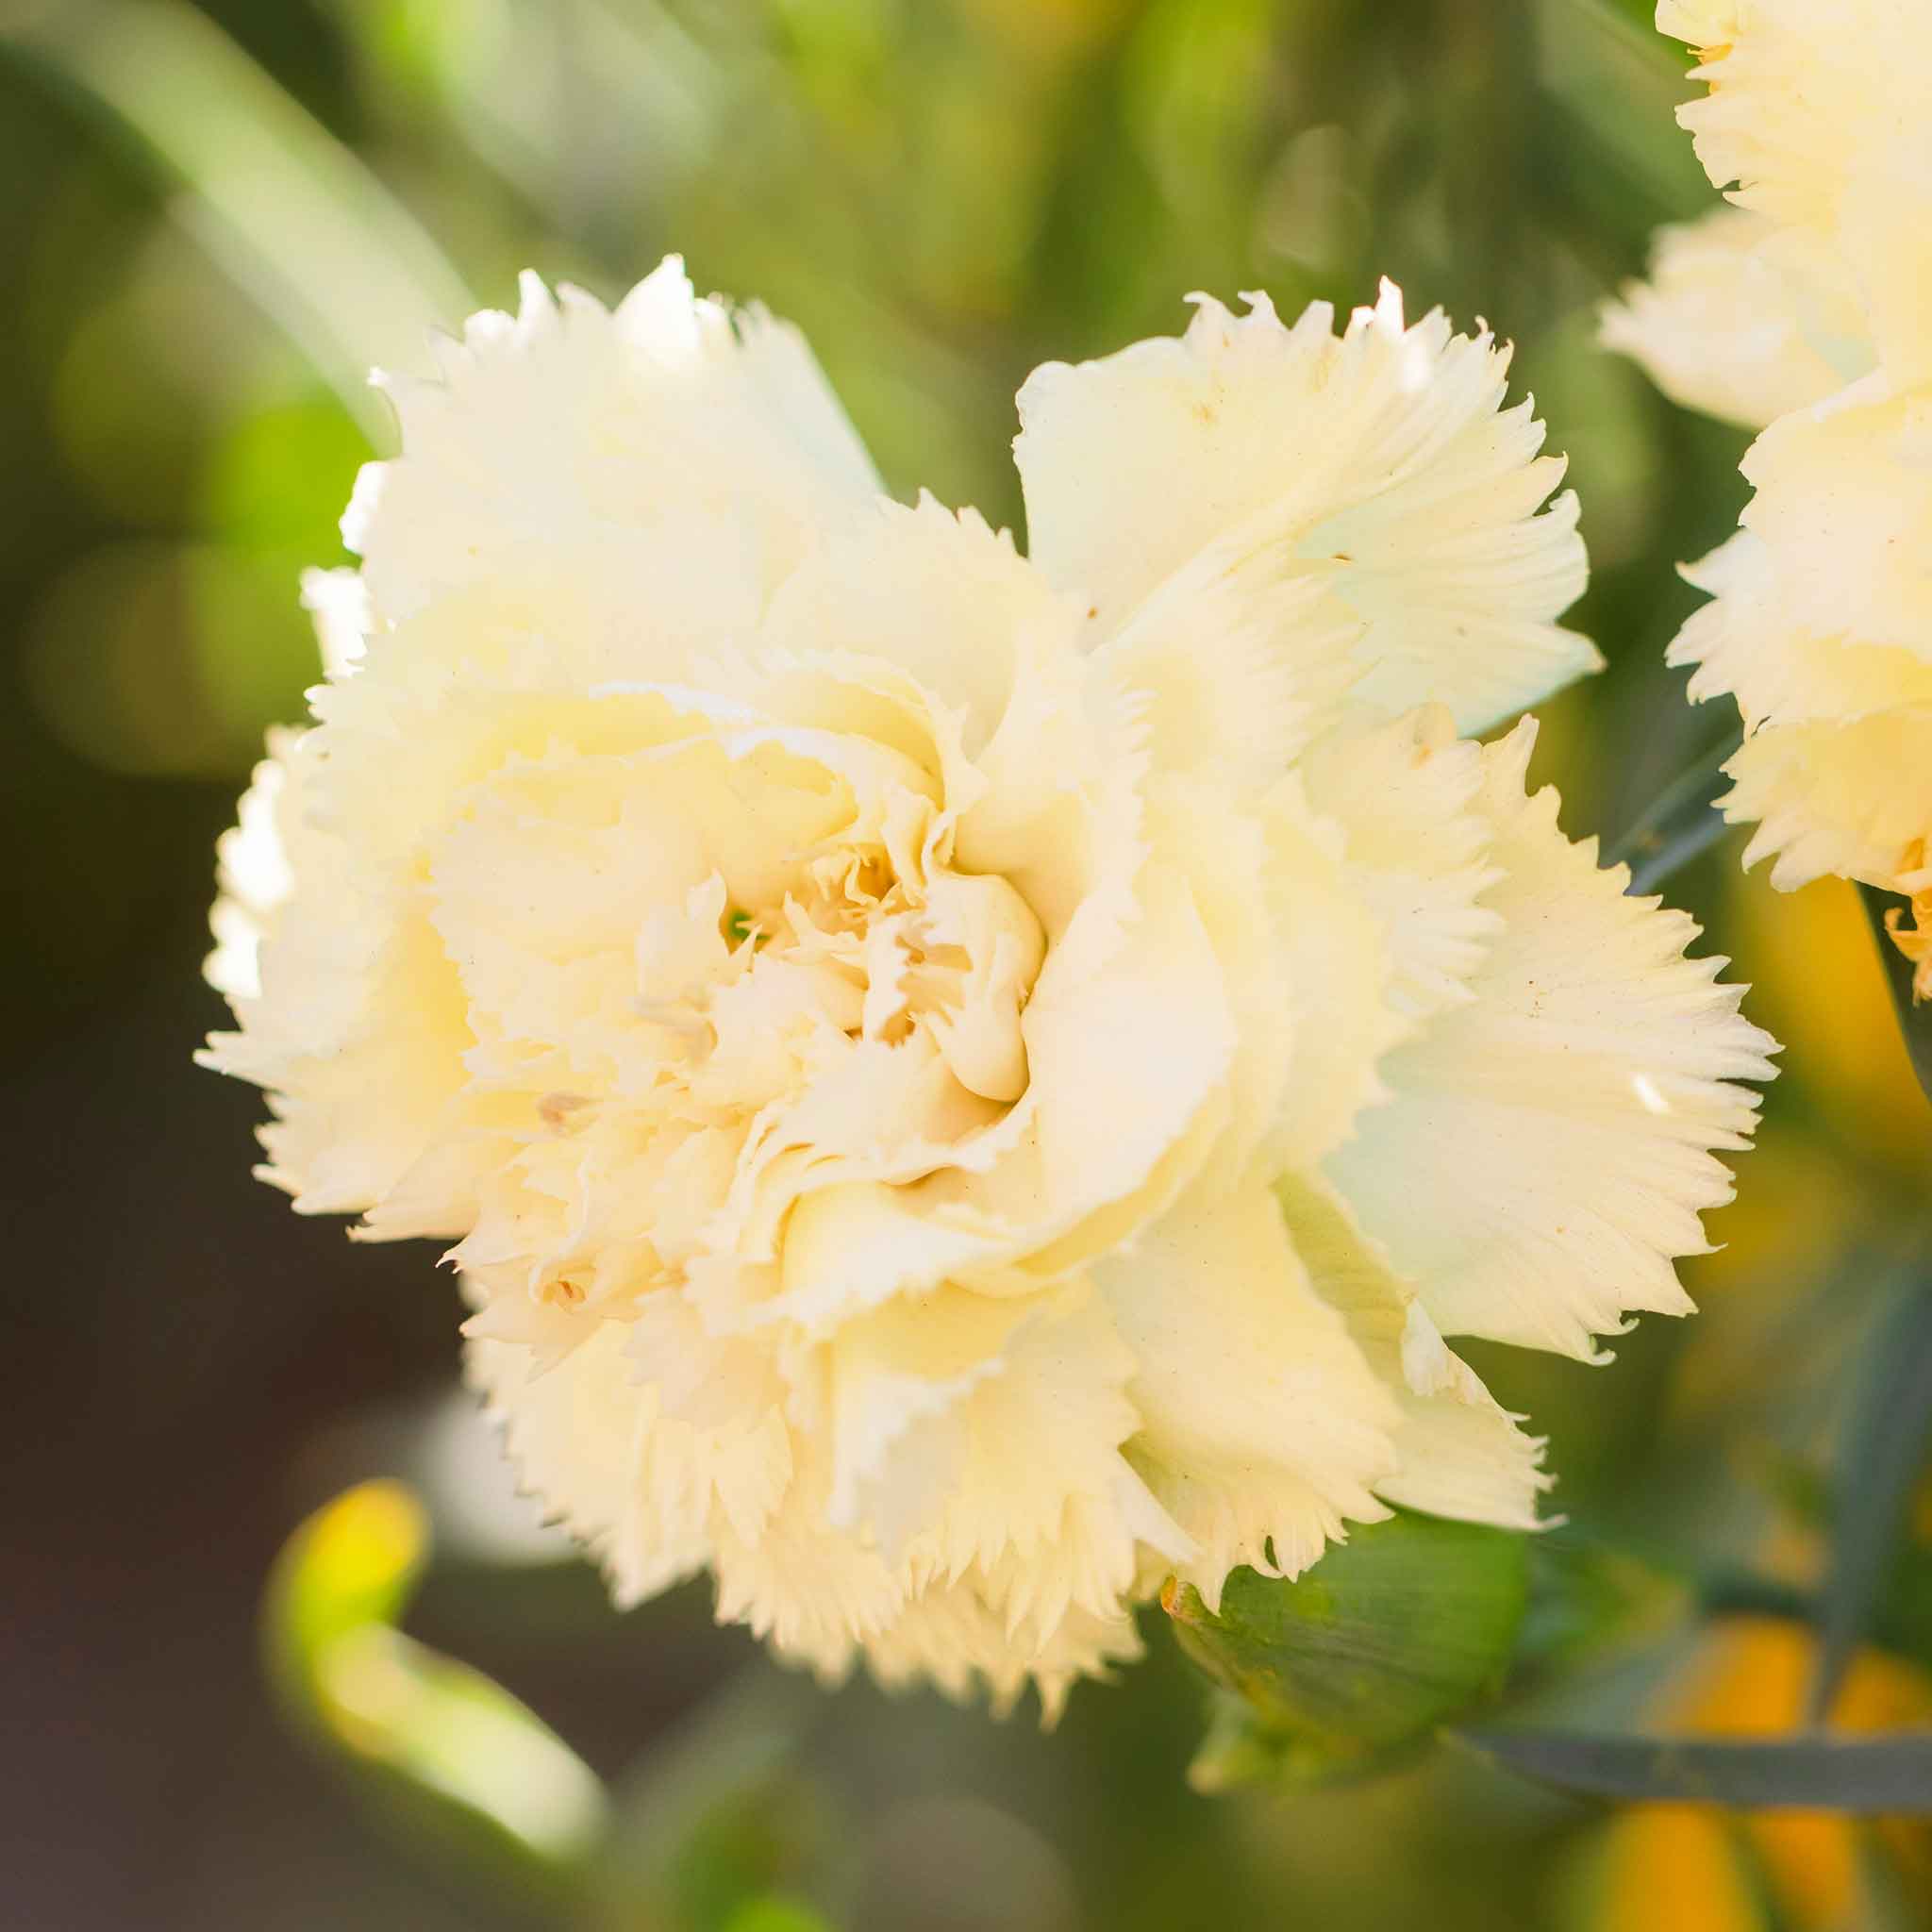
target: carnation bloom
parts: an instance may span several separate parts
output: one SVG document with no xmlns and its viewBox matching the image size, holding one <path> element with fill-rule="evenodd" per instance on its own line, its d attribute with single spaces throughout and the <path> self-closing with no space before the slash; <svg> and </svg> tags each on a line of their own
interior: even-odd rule
<svg viewBox="0 0 1932 1932">
<path fill-rule="evenodd" d="M 1932 11 L 1919 0 L 1665 0 L 1657 25 L 1699 47 L 1710 93 L 1679 111 L 1714 182 L 1740 206 L 1660 236 L 1650 287 L 1633 289 L 1606 318 L 1605 341 L 1636 356 L 1675 400 L 1763 430 L 1742 465 L 1756 491 L 1736 538 L 1686 572 L 1714 600 L 1691 618 L 1672 648 L 1672 662 L 1693 667 L 1692 697 L 1736 696 L 1746 740 L 1731 764 L 1726 815 L 1757 824 L 1745 858 L 1773 858 L 1773 883 L 1790 890 L 1829 872 L 1914 897 L 1918 929 L 1898 931 L 1923 995 L 1932 995 L 1927 857 L 1932 841 L 1932 136 L 1924 107 L 1932 80 Z"/>
<path fill-rule="evenodd" d="M 1474 1334 L 1588 1357 L 1637 1310 L 1685 1310 L 1673 1265 L 1730 1184 L 1712 1150 L 1743 1145 L 1770 1043 L 1685 945 L 1694 933 L 1558 832 L 1553 792 L 1524 793 L 1533 727 L 1471 740 L 1594 661 L 1555 620 L 1584 580 L 1574 511 L 1526 404 L 1501 409 L 1507 352 L 1383 300 L 1347 322 L 1201 303 L 1186 335 L 1032 375 L 1020 399 L 1030 556 L 969 514 L 889 501 L 796 335 L 761 314 L 699 301 L 670 261 L 615 309 L 527 281 L 521 314 L 475 317 L 434 384 L 394 383 L 405 455 L 366 471 L 344 525 L 362 570 L 310 579 L 331 668 L 306 732 L 277 736 L 225 847 L 214 973 L 238 1015 L 208 1058 L 271 1090 L 265 1174 L 308 1212 L 357 1211 L 366 1237 L 448 1240 L 470 1304 L 469 1361 L 527 1483 L 593 1548 L 625 1603 L 708 1567 L 720 1609 L 813 1666 L 1043 1696 L 1136 1650 L 1131 1607 L 1176 1573 L 1215 1601 L 1232 1565 L 1292 1573 L 1391 1504 L 1525 1528 L 1537 1520 L 1541 1453 L 1443 1340 Z"/>
</svg>

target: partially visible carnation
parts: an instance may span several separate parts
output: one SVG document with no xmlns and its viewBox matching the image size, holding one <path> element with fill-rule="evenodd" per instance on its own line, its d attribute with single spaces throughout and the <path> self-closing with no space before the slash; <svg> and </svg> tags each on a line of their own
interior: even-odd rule
<svg viewBox="0 0 1932 1932">
<path fill-rule="evenodd" d="M 1735 539 L 1685 573 L 1713 597 L 1674 641 L 1671 661 L 1694 668 L 1692 697 L 1736 696 L 1745 727 L 1725 814 L 1757 824 L 1745 859 L 1774 858 L 1773 883 L 1788 890 L 1834 873 L 1913 898 L 1912 924 L 1891 922 L 1924 996 L 1932 996 L 1923 873 L 1932 832 L 1932 136 L 1924 107 L 1932 84 L 1932 10 L 1916 0 L 1749 0 L 1665 1 L 1657 25 L 1699 47 L 1709 94 L 1679 111 L 1715 184 L 1741 207 L 1660 234 L 1650 286 L 1634 288 L 1605 316 L 1605 341 L 1635 356 L 1675 400 L 1764 430 L 1742 464 L 1756 492 Z"/>
<path fill-rule="evenodd" d="M 1708 90 L 1677 112 L 1713 185 L 1777 226 L 1807 233 L 1838 250 L 1865 294 L 1881 357 L 1903 380 L 1932 377 L 1932 236 L 1923 216 L 1932 180 L 1932 125 L 1926 115 L 1926 87 L 1932 73 L 1932 8 L 1915 0 L 1665 0 L 1657 8 L 1658 30 L 1690 42 L 1702 56 L 1695 75 Z"/>
<path fill-rule="evenodd" d="M 1540 1451 L 1444 1340 L 1477 1335 L 1589 1358 L 1638 1311 L 1689 1308 L 1673 1267 L 1731 1185 L 1713 1151 L 1745 1144 L 1769 1049 L 1679 916 L 1632 897 L 1524 786 L 1534 726 L 1472 740 L 1596 661 L 1556 620 L 1584 582 L 1574 510 L 1526 404 L 1502 408 L 1507 352 L 1383 300 L 1348 320 L 1201 304 L 1186 335 L 1032 375 L 1020 397 L 1030 556 L 970 513 L 889 502 L 797 336 L 763 315 L 698 301 L 673 261 L 615 309 L 528 281 L 520 315 L 474 318 L 435 384 L 395 384 L 405 455 L 364 473 L 344 529 L 363 567 L 309 582 L 330 661 L 308 730 L 277 736 L 225 846 L 213 975 L 238 1018 L 208 1058 L 271 1091 L 265 1174 L 306 1212 L 358 1212 L 363 1237 L 443 1240 L 470 1303 L 468 1359 L 527 1483 L 591 1547 L 626 1604 L 708 1569 L 720 1609 L 817 1669 L 1059 1697 L 1137 1648 L 1132 1608 L 1174 1573 L 1215 1601 L 1232 1566 L 1291 1574 L 1392 1504 L 1526 1529 L 1546 1484 Z"/>
</svg>

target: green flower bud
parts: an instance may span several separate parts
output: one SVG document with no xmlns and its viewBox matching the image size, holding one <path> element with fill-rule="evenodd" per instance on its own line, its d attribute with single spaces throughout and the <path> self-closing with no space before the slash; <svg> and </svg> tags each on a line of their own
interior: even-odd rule
<svg viewBox="0 0 1932 1932">
<path fill-rule="evenodd" d="M 1304 1574 L 1290 1581 L 1238 1568 L 1227 1578 L 1218 1614 L 1191 1587 L 1170 1580 L 1161 1596 L 1182 1651 L 1224 1690 L 1208 1737 L 1190 1772 L 1197 1790 L 1216 1790 L 1260 1782 L 1306 1783 L 1374 1771 L 1426 1740 L 1439 1726 L 1496 1689 L 1508 1664 L 1528 1595 L 1526 1539 L 1521 1534 L 1403 1512 L 1380 1524 L 1356 1526 Z"/>
</svg>

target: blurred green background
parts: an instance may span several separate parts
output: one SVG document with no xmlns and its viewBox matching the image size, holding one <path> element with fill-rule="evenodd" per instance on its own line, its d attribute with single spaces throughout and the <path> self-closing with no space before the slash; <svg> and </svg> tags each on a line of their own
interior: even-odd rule
<svg viewBox="0 0 1932 1932">
<path fill-rule="evenodd" d="M 426 1250 L 357 1249 L 246 1178 L 258 1096 L 189 1066 L 219 1003 L 198 985 L 212 850 L 268 724 L 296 718 L 318 665 L 294 587 L 301 565 L 342 560 L 335 524 L 359 460 L 390 447 L 369 365 L 423 369 L 425 327 L 512 297 L 525 264 L 613 298 L 674 248 L 701 285 L 759 297 L 803 325 L 896 492 L 923 486 L 1018 525 L 1011 395 L 1030 367 L 1182 326 L 1184 291 L 1268 289 L 1281 308 L 1373 299 L 1376 275 L 1507 337 L 1579 491 L 1596 574 L 1579 615 L 1612 668 L 1549 708 L 1540 770 L 1563 783 L 1570 831 L 1615 830 L 1729 722 L 1685 708 L 1661 649 L 1694 597 L 1672 575 L 1734 524 L 1741 435 L 1684 416 L 1593 343 L 1597 305 L 1642 262 L 1650 228 L 1712 201 L 1672 115 L 1684 65 L 1624 0 L 0 0 L 0 773 L 8 859 L 4 1170 L 9 1200 L 4 1920 L 19 1927 L 478 1928 L 559 1923 L 567 1907 L 291 1737 L 258 1657 L 258 1611 L 274 1552 L 304 1513 L 359 1477 L 401 1474 L 427 1495 L 439 1538 L 410 1628 L 512 1688 L 614 1786 L 638 1884 L 577 1920 L 687 1932 L 1137 1932 L 1137 1928 L 1838 1927 L 1919 1924 L 1925 1845 L 1813 1819 L 1749 1830 L 1677 1811 L 1607 1819 L 1439 1754 L 1383 1782 L 1292 1798 L 1202 1799 L 1184 1785 L 1201 1699 L 1162 1629 L 1124 1688 L 1082 1688 L 1058 1732 L 857 1686 L 828 1697 L 774 1669 L 692 1590 L 624 1618 L 522 1516 L 455 1379 L 457 1297 Z M 1813 1494 L 1861 1339 L 1924 1210 L 1932 1116 L 1908 1078 L 1857 904 L 1834 884 L 1785 900 L 1739 876 L 1735 839 L 1675 883 L 1790 1050 L 1716 1255 L 1688 1270 L 1705 1315 L 1631 1335 L 1609 1373 L 1479 1352 L 1497 1392 L 1550 1435 L 1571 1536 L 1611 1541 L 1669 1575 L 1744 1566 L 1802 1579 L 1817 1557 Z M 1806 1641 L 1793 1626 L 1735 1620 L 1677 1630 L 1564 1679 L 1545 1711 L 1774 1729 L 1796 1711 Z M 1848 1693 L 1872 1723 L 1932 1709 L 1915 1673 L 1874 1657 Z"/>
</svg>

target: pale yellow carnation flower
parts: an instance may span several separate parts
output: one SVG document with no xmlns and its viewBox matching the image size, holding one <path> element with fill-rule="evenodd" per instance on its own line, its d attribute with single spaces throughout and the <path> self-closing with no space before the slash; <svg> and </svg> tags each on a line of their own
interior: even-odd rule
<svg viewBox="0 0 1932 1932">
<path fill-rule="evenodd" d="M 1742 207 L 1660 234 L 1651 280 L 1606 316 L 1605 341 L 1640 358 L 1666 391 L 1690 407 L 1765 429 L 1742 465 L 1757 491 L 1738 537 L 1686 573 L 1715 600 L 1692 617 L 1672 648 L 1673 662 L 1695 667 L 1693 697 L 1736 696 L 1746 731 L 1724 811 L 1757 826 L 1746 858 L 1774 858 L 1773 883 L 1793 889 L 1826 872 L 1918 896 L 1932 828 L 1932 142 L 1924 103 L 1932 85 L 1932 10 L 1917 0 L 1693 0 L 1663 4 L 1658 27 L 1699 47 L 1709 94 L 1680 110 L 1713 182 Z M 1928 995 L 1923 904 L 1901 940 Z"/>
<path fill-rule="evenodd" d="M 1030 556 L 970 514 L 890 503 L 796 335 L 761 314 L 697 301 L 673 261 L 615 309 L 529 281 L 520 315 L 475 318 L 433 385 L 395 384 L 405 455 L 365 473 L 345 527 L 362 571 L 310 581 L 331 663 L 308 731 L 277 736 L 224 850 L 215 975 L 238 1015 L 208 1058 L 271 1090 L 267 1174 L 309 1212 L 357 1211 L 366 1237 L 446 1240 L 471 1305 L 469 1360 L 528 1483 L 598 1555 L 625 1603 L 708 1568 L 720 1608 L 812 1666 L 1044 1697 L 1137 1650 L 1131 1609 L 1173 1572 L 1215 1598 L 1231 1565 L 1292 1572 L 1393 1503 L 1511 1526 L 1537 1521 L 1541 1453 L 1443 1340 L 1477 1334 L 1589 1357 L 1638 1310 L 1686 1308 L 1672 1265 L 1730 1185 L 1712 1151 L 1744 1144 L 1768 1049 L 1679 917 L 1630 897 L 1523 787 L 1533 728 L 1469 740 L 1595 661 L 1556 621 L 1585 575 L 1574 512 L 1526 403 L 1503 410 L 1507 352 L 1383 301 L 1347 321 L 1200 305 L 1187 335 L 1033 375 L 1020 399 Z"/>
</svg>

